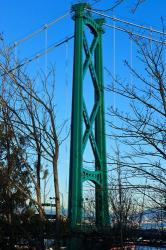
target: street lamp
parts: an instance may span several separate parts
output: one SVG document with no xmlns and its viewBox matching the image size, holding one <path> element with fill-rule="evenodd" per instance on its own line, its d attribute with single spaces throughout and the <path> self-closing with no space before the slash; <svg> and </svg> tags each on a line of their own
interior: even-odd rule
<svg viewBox="0 0 166 250">
<path fill-rule="evenodd" d="M 51 214 L 52 216 L 52 200 L 55 200 L 55 197 L 49 197 L 51 206 L 51 212 L 50 210 Z"/>
<path fill-rule="evenodd" d="M 61 205 L 61 214 L 64 215 L 64 202 L 63 197 L 64 199 L 63 195 L 64 194 L 60 192 L 61 198 L 62 198 Z"/>
<path fill-rule="evenodd" d="M 59 192 L 61 196 L 62 201 L 61 202 L 61 214 L 64 215 L 64 198 L 63 193 Z M 52 200 L 55 200 L 55 197 L 49 197 L 51 206 L 51 215 L 52 213 Z"/>
</svg>

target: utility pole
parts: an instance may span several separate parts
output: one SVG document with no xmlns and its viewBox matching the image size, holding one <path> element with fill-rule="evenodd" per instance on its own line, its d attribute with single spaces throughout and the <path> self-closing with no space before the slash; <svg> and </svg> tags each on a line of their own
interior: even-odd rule
<svg viewBox="0 0 166 250">
<path fill-rule="evenodd" d="M 75 23 L 74 54 L 73 77 L 72 109 L 71 126 L 70 166 L 69 187 L 69 216 L 70 228 L 74 230 L 80 227 L 82 219 L 83 201 L 83 181 L 90 181 L 95 184 L 96 226 L 101 229 L 109 224 L 108 201 L 107 176 L 106 155 L 105 128 L 104 105 L 103 74 L 102 51 L 103 19 L 93 19 L 87 10 L 91 7 L 85 3 L 80 3 L 72 6 L 72 10 L 74 14 L 73 17 Z M 94 90 L 94 96 L 95 96 L 93 108 L 91 113 L 89 116 L 87 109 L 87 104 L 84 97 L 83 88 L 84 81 L 88 70 L 89 70 Z M 95 170 L 91 171 L 84 167 L 83 166 L 83 155 L 89 139 L 95 161 Z M 93 36 L 91 44 L 86 35 L 85 30 L 86 28 Z M 85 126 L 85 131 L 83 134 L 83 126 Z"/>
</svg>

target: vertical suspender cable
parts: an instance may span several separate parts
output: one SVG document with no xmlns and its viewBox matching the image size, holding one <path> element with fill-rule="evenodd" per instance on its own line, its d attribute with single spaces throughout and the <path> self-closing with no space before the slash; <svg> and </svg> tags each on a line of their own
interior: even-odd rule
<svg viewBox="0 0 166 250">
<path fill-rule="evenodd" d="M 65 112 L 65 120 L 68 120 L 69 116 L 68 118 L 69 111 L 68 113 L 69 109 L 69 105 L 68 90 L 69 86 L 68 86 L 69 81 L 68 76 L 69 78 L 69 45 L 68 41 L 66 41 L 65 46 L 65 94 L 66 96 L 65 101 L 66 99 L 65 103 L 66 107 L 64 108 L 66 109 Z M 69 157 L 68 153 L 69 155 L 68 145 L 66 141 L 65 143 L 65 148 L 66 158 L 65 163 L 66 161 L 66 165 L 67 167 L 69 165 L 68 161 Z M 68 183 L 67 179 L 68 179 L 66 175 L 66 197 L 68 200 Z M 66 134 L 68 133 L 68 129 L 69 129 L 66 123 L 66 127 L 65 130 Z"/>
<path fill-rule="evenodd" d="M 45 52 L 47 51 L 48 45 L 48 32 L 47 25 L 45 25 Z M 45 53 L 45 75 L 47 80 L 47 76 L 48 62 L 48 58 L 47 53 Z"/>
<path fill-rule="evenodd" d="M 14 49 L 14 61 L 15 67 L 17 67 L 18 61 L 18 46 L 15 46 Z M 14 74 L 16 71 L 17 70 L 14 70 Z"/>
<path fill-rule="evenodd" d="M 69 105 L 68 94 L 68 62 L 69 64 L 68 59 L 68 40 L 65 44 L 65 93 L 66 97 L 65 100 L 66 100 L 65 104 L 66 108 L 65 106 L 66 110 L 65 111 L 65 116 L 66 116 L 65 120 L 68 120 L 68 112 L 69 114 L 68 109 Z M 66 147 L 66 154 L 68 153 L 67 150 L 67 144 Z M 66 132 L 67 134 L 67 129 L 68 129 L 66 125 Z"/>
<path fill-rule="evenodd" d="M 150 54 L 152 55 L 153 52 L 152 41 L 153 36 L 152 27 L 150 27 L 151 31 L 150 32 Z M 152 90 L 153 78 L 151 74 L 150 79 L 150 98 L 152 95 Z M 152 63 L 151 62 L 151 64 L 152 64 Z"/>
<path fill-rule="evenodd" d="M 113 31 L 113 109 L 115 109 L 116 103 L 115 94 L 114 90 L 115 90 L 116 79 L 115 81 L 116 75 L 116 25 L 114 20 L 113 23 L 113 28 L 114 26 Z M 113 124 L 114 122 L 114 117 L 113 119 Z"/>
<path fill-rule="evenodd" d="M 133 81 L 133 75 L 132 71 L 133 65 L 133 44 L 132 35 L 130 38 L 130 68 L 131 66 L 130 75 L 130 84 L 132 87 Z"/>
<path fill-rule="evenodd" d="M 68 81 L 69 73 L 69 58 L 68 54 L 69 52 L 68 45 L 69 47 L 68 41 L 66 41 L 65 50 L 65 86 L 66 102 L 66 112 L 65 116 L 66 114 L 66 119 L 68 119 L 68 117 L 67 117 L 69 113 L 68 110 L 69 105 L 68 90 L 68 83 L 69 79 Z"/>
<path fill-rule="evenodd" d="M 68 70 L 69 63 L 68 50 L 69 52 L 68 45 L 69 47 L 68 40 L 65 44 L 65 96 L 66 94 L 65 103 L 65 120 L 68 120 L 69 109 L 68 111 L 69 105 L 68 90 L 68 78 L 69 68 Z M 68 156 L 68 148 L 67 143 L 65 143 L 65 147 L 66 155 L 67 159 L 66 160 L 67 162 Z M 66 123 L 66 126 L 65 131 L 67 135 L 68 132 L 68 127 Z"/>
<path fill-rule="evenodd" d="M 66 76 L 65 83 L 66 87 L 68 87 L 68 62 L 69 64 L 68 59 L 68 41 L 66 41 L 65 52 L 65 78 Z"/>
</svg>

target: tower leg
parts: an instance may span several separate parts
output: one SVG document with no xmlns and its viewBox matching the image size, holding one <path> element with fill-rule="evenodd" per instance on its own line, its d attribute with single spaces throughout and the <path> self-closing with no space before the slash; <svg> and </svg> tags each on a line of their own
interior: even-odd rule
<svg viewBox="0 0 166 250">
<path fill-rule="evenodd" d="M 95 185 L 96 209 L 96 224 L 98 228 L 102 228 L 109 224 L 107 190 L 107 177 L 106 156 L 105 133 L 104 102 L 103 79 L 102 48 L 102 37 L 103 29 L 102 31 L 103 19 L 95 20 L 84 10 L 91 7 L 89 5 L 82 3 L 71 6 L 74 12 L 75 28 L 74 53 L 73 78 L 72 107 L 71 128 L 70 164 L 69 189 L 69 217 L 70 229 L 74 230 L 77 229 L 81 229 L 82 217 L 82 205 L 83 181 L 92 181 Z M 94 89 L 95 96 L 94 105 L 91 114 L 88 114 L 85 100 L 83 90 L 84 79 L 88 70 L 89 70 Z M 89 138 L 95 160 L 95 171 L 90 171 L 83 167 L 83 155 L 87 144 Z M 85 29 L 89 29 L 93 36 L 91 44 L 90 46 L 86 35 Z M 85 131 L 83 135 L 83 125 L 85 125 Z M 95 127 L 95 133 L 93 130 Z"/>
</svg>

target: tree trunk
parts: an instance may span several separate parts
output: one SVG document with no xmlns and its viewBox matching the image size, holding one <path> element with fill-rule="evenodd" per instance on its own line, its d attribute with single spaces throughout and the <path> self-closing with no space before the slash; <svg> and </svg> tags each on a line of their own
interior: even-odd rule
<svg viewBox="0 0 166 250">
<path fill-rule="evenodd" d="M 36 191 L 37 201 L 39 205 L 40 203 L 40 207 L 38 207 L 39 211 L 39 215 L 41 219 L 44 219 L 44 212 L 42 208 L 41 195 L 41 186 L 40 179 L 41 163 L 41 155 L 39 151 L 38 154 L 37 162 L 36 171 L 37 180 L 36 187 Z"/>
<path fill-rule="evenodd" d="M 53 156 L 53 170 L 54 182 L 55 196 L 55 200 L 56 214 L 56 218 L 58 222 L 60 218 L 60 196 L 59 187 L 58 172 L 58 162 L 59 150 L 59 146 L 57 143 L 56 148 L 56 149 Z"/>
</svg>

